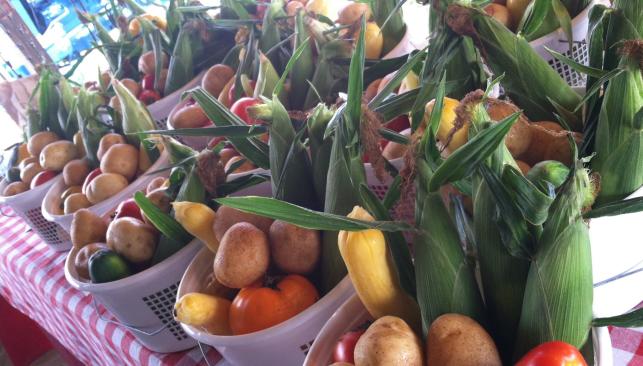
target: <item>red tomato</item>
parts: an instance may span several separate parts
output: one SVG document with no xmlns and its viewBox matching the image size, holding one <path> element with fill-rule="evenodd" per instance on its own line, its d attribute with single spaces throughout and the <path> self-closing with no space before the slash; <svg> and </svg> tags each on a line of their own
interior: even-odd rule
<svg viewBox="0 0 643 366">
<path fill-rule="evenodd" d="M 521 359 L 515 366 L 587 366 L 587 364 L 583 357 L 577 348 L 567 343 L 560 341 L 550 341 L 542 344 L 534 348 L 521 358 Z"/>
<path fill-rule="evenodd" d="M 389 121 L 385 124 L 384 123 L 384 127 L 399 133 L 400 132 L 408 128 L 410 128 L 410 121 L 407 115 L 401 115 Z"/>
<path fill-rule="evenodd" d="M 102 173 L 102 172 L 100 168 L 95 168 L 97 169 L 92 170 L 86 177 L 81 190 L 84 193 L 86 193 L 88 187 L 92 180 Z"/>
<path fill-rule="evenodd" d="M 350 331 L 341 336 L 335 345 L 333 352 L 333 362 L 341 362 L 354 363 L 354 350 L 357 342 L 362 335 L 366 330 Z"/>
<path fill-rule="evenodd" d="M 153 90 L 149 90 L 147 89 L 142 91 L 138 97 L 138 99 L 144 103 L 145 105 L 149 105 L 161 99 L 161 96 L 157 91 Z"/>
<path fill-rule="evenodd" d="M 265 13 L 267 9 L 267 5 L 265 5 L 271 1 L 265 0 L 266 1 L 260 0 L 258 1 L 257 2 L 256 9 L 255 18 L 259 20 L 263 20 Z"/>
<path fill-rule="evenodd" d="M 142 88 L 145 90 L 154 90 L 155 77 L 152 73 L 152 75 L 145 75 L 142 80 L 141 83 Z"/>
<path fill-rule="evenodd" d="M 244 97 L 235 102 L 231 107 L 230 111 L 236 115 L 249 125 L 253 125 L 261 123 L 260 121 L 249 117 L 247 110 L 247 108 L 262 103 L 260 100 L 248 97 Z"/>
<path fill-rule="evenodd" d="M 313 284 L 304 277 L 299 275 L 288 275 L 279 281 L 274 288 L 270 287 L 254 286 L 243 288 L 234 299 L 229 311 L 230 327 L 234 335 L 246 334 L 266 329 L 283 322 L 297 315 L 312 305 L 319 299 L 319 295 Z"/>
<path fill-rule="evenodd" d="M 129 217 L 137 219 L 143 222 L 143 217 L 140 209 L 133 198 L 130 198 L 120 203 L 116 209 L 114 219 L 125 217 Z"/>
<path fill-rule="evenodd" d="M 50 170 L 44 170 L 35 175 L 30 184 L 30 189 L 32 189 L 45 183 L 53 178 L 57 175 L 57 172 Z"/>
</svg>

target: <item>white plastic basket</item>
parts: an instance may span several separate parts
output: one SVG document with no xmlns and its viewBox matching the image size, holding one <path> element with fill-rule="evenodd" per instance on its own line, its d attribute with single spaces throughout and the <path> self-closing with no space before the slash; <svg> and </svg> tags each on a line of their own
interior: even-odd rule
<svg viewBox="0 0 643 366">
<path fill-rule="evenodd" d="M 175 254 L 156 265 L 136 274 L 117 281 L 96 284 L 84 281 L 79 278 L 74 267 L 74 259 L 78 250 L 73 248 L 67 257 L 65 265 L 65 277 L 72 287 L 92 295 L 95 301 L 102 305 L 113 314 L 117 321 L 109 320 L 100 316 L 103 320 L 116 323 L 129 329 L 138 340 L 146 347 L 155 352 L 167 353 L 180 351 L 194 347 L 197 343 L 185 333 L 178 323 L 174 321 L 174 305 L 176 301 L 176 295 L 181 277 L 188 265 L 202 245 L 200 241 L 194 240 Z"/>
<path fill-rule="evenodd" d="M 161 130 L 165 130 L 167 125 L 167 118 L 174 107 L 180 102 L 182 94 L 186 91 L 199 86 L 206 71 L 200 73 L 186 85 L 147 107 L 155 123 L 157 129 Z"/>
<path fill-rule="evenodd" d="M 304 363 L 304 366 L 311 366 L 330 365 L 332 362 L 332 356 L 333 348 L 338 339 L 345 333 L 367 323 L 373 319 L 370 316 L 357 295 L 354 295 L 341 306 L 329 319 L 320 332 L 311 349 Z M 600 366 L 613 366 L 611 340 L 607 328 L 593 328 L 593 339 L 595 351 L 595 365 Z"/>
<path fill-rule="evenodd" d="M 196 151 L 200 151 L 207 147 L 208 143 L 212 137 L 208 136 L 174 136 L 175 139 L 188 146 L 196 150 Z M 170 130 L 174 130 L 174 127 L 170 123 L 168 118 L 166 118 L 166 124 L 165 129 Z M 179 101 L 174 105 L 176 106 L 180 104 L 184 106 L 187 102 L 187 99 L 183 101 Z M 169 118 L 169 112 L 168 115 Z"/>
<path fill-rule="evenodd" d="M 167 152 L 163 151 L 157 160 L 148 171 L 154 174 L 143 174 L 121 191 L 112 197 L 108 199 L 90 207 L 89 210 L 99 216 L 103 216 L 107 213 L 112 211 L 123 201 L 133 196 L 134 193 L 140 190 L 144 190 L 149 182 L 156 177 L 169 175 L 169 171 L 156 172 L 168 165 L 169 159 Z M 65 215 L 60 213 L 59 208 L 61 205 L 61 195 L 67 187 L 62 179 L 54 183 L 41 201 L 42 216 L 47 220 L 57 224 L 69 233 L 74 214 L 69 214 Z M 66 240 L 69 241 L 69 235 Z M 71 246 L 71 241 L 68 245 Z"/>
<path fill-rule="evenodd" d="M 589 12 L 593 6 L 599 2 L 595 0 L 572 20 L 572 33 L 573 41 L 572 48 L 570 51 L 568 40 L 562 28 L 558 28 L 556 31 L 530 42 L 530 46 L 560 74 L 570 86 L 585 86 L 586 76 L 574 70 L 570 67 L 554 58 L 546 49 L 546 47 L 562 54 L 586 66 L 589 61 L 589 52 L 586 38 L 587 38 L 589 19 Z"/>
<path fill-rule="evenodd" d="M 12 196 L 0 196 L 0 204 L 5 204 L 11 207 L 16 215 L 20 217 L 26 222 L 28 226 L 36 232 L 49 247 L 56 251 L 65 251 L 71 248 L 70 238 L 68 232 L 56 223 L 47 221 L 43 216 L 41 210 L 41 204 L 49 189 L 63 180 L 61 173 L 57 176 L 44 184 L 19 194 Z M 7 186 L 7 182 L 3 180 L 0 184 L 0 193 Z"/>
</svg>

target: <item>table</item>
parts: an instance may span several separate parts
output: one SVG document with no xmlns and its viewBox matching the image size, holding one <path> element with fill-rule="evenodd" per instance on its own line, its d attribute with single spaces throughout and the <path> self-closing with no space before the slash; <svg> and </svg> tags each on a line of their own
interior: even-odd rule
<svg viewBox="0 0 643 366">
<path fill-rule="evenodd" d="M 96 365 L 171 365 L 184 366 L 205 364 L 201 352 L 198 348 L 171 354 L 161 354 L 152 352 L 143 347 L 127 329 L 100 318 L 89 296 L 74 289 L 65 281 L 63 269 L 66 253 L 54 252 L 40 240 L 38 236 L 30 232 L 24 222 L 16 217 L 10 217 L 12 211 L 4 206 L 1 211 L 8 216 L 0 215 L 0 295 L 16 308 L 38 323 L 72 353 L 81 363 Z M 635 329 L 625 329 L 613 328 L 611 334 L 614 347 L 614 365 L 643 366 L 643 328 Z M 221 359 L 218 353 L 212 349 L 207 350 L 208 359 L 212 365 Z M 103 318 L 110 319 L 111 315 L 104 309 L 100 308 Z"/>
</svg>

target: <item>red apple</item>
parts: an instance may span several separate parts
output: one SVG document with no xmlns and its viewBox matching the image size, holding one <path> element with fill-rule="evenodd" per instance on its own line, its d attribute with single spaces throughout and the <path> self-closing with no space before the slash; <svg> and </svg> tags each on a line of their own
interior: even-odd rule
<svg viewBox="0 0 643 366">
<path fill-rule="evenodd" d="M 143 222 L 143 217 L 141 211 L 139 207 L 133 198 L 130 198 L 120 203 L 116 209 L 114 219 L 125 217 L 129 217 L 137 219 Z"/>
<path fill-rule="evenodd" d="M 141 83 L 142 88 L 145 90 L 155 90 L 154 86 L 155 80 L 155 76 L 153 75 L 145 75 L 142 80 Z"/>
<path fill-rule="evenodd" d="M 399 133 L 400 132 L 410 127 L 410 121 L 407 115 L 401 115 L 387 122 L 383 127 L 394 131 Z"/>
<path fill-rule="evenodd" d="M 44 170 L 35 175 L 30 184 L 30 189 L 32 189 L 45 183 L 55 177 L 58 174 L 54 171 L 50 170 Z"/>
<path fill-rule="evenodd" d="M 102 172 L 100 168 L 95 168 L 97 169 L 92 170 L 86 177 L 81 189 L 82 193 L 86 193 L 86 191 L 88 187 L 92 180 L 102 173 Z"/>
<path fill-rule="evenodd" d="M 259 100 L 254 98 L 247 97 L 243 97 L 237 101 L 231 106 L 230 111 L 236 115 L 249 125 L 255 125 L 260 123 L 260 121 L 256 119 L 251 118 L 248 114 L 247 108 L 251 107 L 258 104 L 263 103 Z"/>
<path fill-rule="evenodd" d="M 141 92 L 138 98 L 141 101 L 146 105 L 149 105 L 161 99 L 161 96 L 157 91 L 153 90 L 146 89 Z"/>
</svg>

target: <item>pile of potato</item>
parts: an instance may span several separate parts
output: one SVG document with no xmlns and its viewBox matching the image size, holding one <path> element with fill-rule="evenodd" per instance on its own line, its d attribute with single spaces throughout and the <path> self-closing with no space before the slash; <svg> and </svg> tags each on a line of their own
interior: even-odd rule
<svg viewBox="0 0 643 366">
<path fill-rule="evenodd" d="M 75 159 L 84 158 L 85 152 L 81 136 L 78 132 L 74 137 L 74 142 L 62 139 L 52 131 L 43 131 L 35 134 L 30 138 L 26 144 L 22 144 L 19 148 L 18 166 L 19 176 L 20 180 L 8 184 L 2 192 L 3 196 L 13 196 L 27 191 L 45 183 L 67 169 L 69 165 L 74 165 Z"/>
<path fill-rule="evenodd" d="M 488 366 L 498 366 L 502 365 L 498 351 L 492 338 L 481 325 L 474 320 L 466 316 L 458 314 L 444 314 L 436 319 L 429 329 L 425 343 L 405 321 L 395 316 L 383 316 L 369 325 L 365 332 L 350 332 L 340 338 L 335 347 L 332 359 L 332 366 L 389 365 L 422 366 L 426 365 L 455 366 L 483 365 Z M 357 336 L 348 337 L 352 333 Z"/>
<path fill-rule="evenodd" d="M 86 209 L 80 209 L 74 213 L 70 233 L 73 246 L 78 250 L 74 259 L 74 265 L 76 272 L 81 279 L 97 283 L 109 282 L 124 278 L 149 267 L 157 247 L 160 234 L 143 213 L 133 199 L 129 199 L 122 202 L 111 217 L 107 219 L 100 217 Z M 166 192 L 169 182 L 164 178 L 160 177 L 151 181 L 146 188 L 146 197 L 164 212 L 170 212 L 170 199 Z"/>
<path fill-rule="evenodd" d="M 314 304 L 319 298 L 319 293 L 309 278 L 315 274 L 320 257 L 321 245 L 320 232 L 303 228 L 281 221 L 253 215 L 224 206 L 217 211 L 212 230 L 219 243 L 214 259 L 211 280 L 198 292 L 189 293 L 181 297 L 175 307 L 177 320 L 216 335 L 241 335 L 266 329 L 290 319 Z"/>
<path fill-rule="evenodd" d="M 63 177 L 66 188 L 60 196 L 60 205 L 58 214 L 72 214 L 80 209 L 90 207 L 108 199 L 124 189 L 139 175 L 146 171 L 151 165 L 146 153 L 127 143 L 122 134 L 110 133 L 103 136 L 100 141 L 97 156 L 100 162 L 100 167 L 90 171 L 88 159 L 77 159 L 69 161 L 63 170 Z"/>
</svg>

